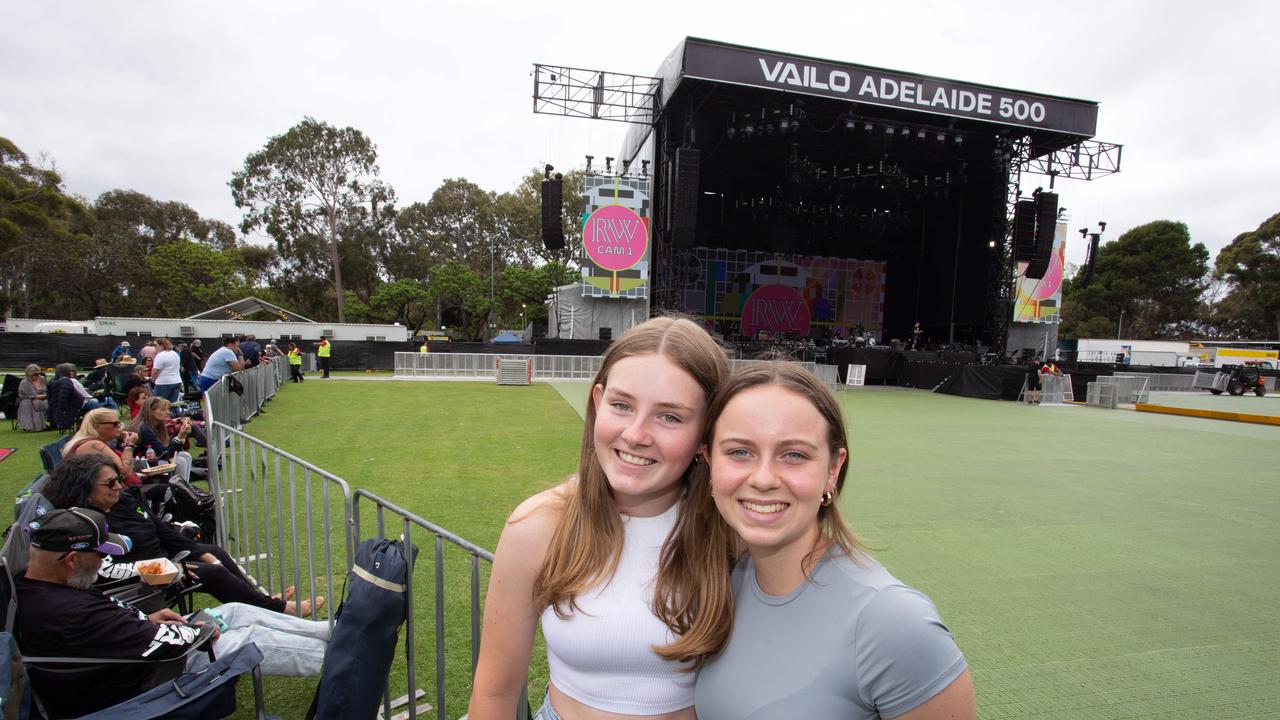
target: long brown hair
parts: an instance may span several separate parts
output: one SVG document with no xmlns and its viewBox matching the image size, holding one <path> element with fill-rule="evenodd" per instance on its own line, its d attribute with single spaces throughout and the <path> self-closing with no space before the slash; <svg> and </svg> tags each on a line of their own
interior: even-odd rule
<svg viewBox="0 0 1280 720">
<path fill-rule="evenodd" d="M 758 386 L 773 385 L 792 391 L 809 401 L 826 421 L 828 448 L 834 458 L 842 448 L 848 451 L 847 432 L 840 406 L 833 392 L 815 375 L 797 363 L 781 361 L 763 361 L 747 365 L 736 371 L 722 384 L 709 403 L 704 424 L 704 442 L 709 448 L 712 444 L 715 424 L 730 401 L 741 392 Z M 864 546 L 841 517 L 837 501 L 844 485 L 850 461 L 848 454 L 838 473 L 834 500 L 818 509 L 819 536 L 816 547 L 803 559 L 806 575 L 816 559 L 816 553 L 834 543 L 856 562 L 865 554 Z M 708 492 L 703 500 L 715 514 L 714 500 Z"/>
<path fill-rule="evenodd" d="M 163 445 L 169 445 L 170 439 L 165 420 L 157 421 L 153 419 L 154 410 L 162 404 L 167 412 L 170 403 L 166 398 L 154 395 L 141 401 L 137 417 L 133 418 L 128 428 L 131 432 L 140 432 L 141 428 L 145 426 L 151 430 Z"/>
<path fill-rule="evenodd" d="M 653 611 L 678 638 L 669 645 L 653 648 L 663 658 L 677 662 L 692 662 L 694 668 L 721 650 L 731 633 L 732 599 L 729 577 L 732 546 L 730 530 L 719 518 L 713 505 L 705 512 L 710 490 L 705 462 L 693 462 L 681 480 L 687 492 L 673 528 L 662 549 L 653 600 Z M 563 618 L 576 608 L 576 595 L 609 581 L 616 569 L 622 549 L 623 528 L 607 477 L 595 453 L 594 435 L 596 416 L 594 402 L 587 402 L 578 473 L 567 489 L 542 570 L 532 590 L 536 608 L 552 607 Z M 612 367 L 623 358 L 653 354 L 665 357 L 689 374 L 709 398 L 728 373 L 728 362 L 722 349 L 697 325 L 685 317 L 656 317 L 624 333 L 607 351 L 592 386 L 607 386 Z"/>
</svg>

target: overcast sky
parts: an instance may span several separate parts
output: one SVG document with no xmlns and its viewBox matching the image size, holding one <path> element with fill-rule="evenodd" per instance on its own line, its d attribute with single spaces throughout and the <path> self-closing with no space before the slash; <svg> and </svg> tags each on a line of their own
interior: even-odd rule
<svg viewBox="0 0 1280 720">
<path fill-rule="evenodd" d="M 358 127 L 377 144 L 383 178 L 395 187 L 402 205 L 427 198 L 444 178 L 465 177 L 490 190 L 509 191 L 526 170 L 547 161 L 563 169 L 581 165 L 583 154 L 616 155 L 625 125 L 532 114 L 531 65 L 540 62 L 647 75 L 687 35 L 898 70 L 1099 101 L 1098 139 L 1124 144 L 1122 173 L 1093 182 L 1058 181 L 1074 229 L 1106 219 L 1111 240 L 1132 226 L 1157 219 L 1180 219 L 1213 252 L 1280 210 L 1280 45 L 1274 41 L 1280 2 L 1124 2 L 767 2 L 701 3 L 654 0 L 636 3 L 429 0 L 421 2 L 63 0 L 7 4 L 0 27 L 0 133 L 33 156 L 44 151 L 56 161 L 70 191 L 92 199 L 109 189 L 126 188 L 188 204 L 203 215 L 240 223 L 226 183 L 249 154 L 308 115 L 338 126 Z M 1072 231 L 1067 260 L 1083 260 L 1081 237 Z M 1045 181 L 1031 177 L 1026 191 Z"/>
</svg>

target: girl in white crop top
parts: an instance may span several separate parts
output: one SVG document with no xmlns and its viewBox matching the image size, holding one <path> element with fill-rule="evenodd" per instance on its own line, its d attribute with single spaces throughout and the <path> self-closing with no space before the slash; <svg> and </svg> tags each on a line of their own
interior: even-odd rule
<svg viewBox="0 0 1280 720">
<path fill-rule="evenodd" d="M 541 622 L 548 649 L 550 680 L 539 719 L 612 720 L 642 716 L 647 719 L 693 720 L 694 671 L 726 642 L 732 611 L 729 577 L 731 544 L 727 529 L 711 515 L 691 513 L 709 491 L 706 466 L 698 455 L 702 419 L 708 398 L 729 371 L 724 353 L 699 326 L 688 320 L 661 316 L 633 328 L 612 344 L 591 387 L 578 472 L 563 484 L 527 499 L 511 514 L 497 547 L 486 603 L 480 655 L 469 708 L 470 720 L 511 720 L 524 689 L 537 625 Z"/>
</svg>

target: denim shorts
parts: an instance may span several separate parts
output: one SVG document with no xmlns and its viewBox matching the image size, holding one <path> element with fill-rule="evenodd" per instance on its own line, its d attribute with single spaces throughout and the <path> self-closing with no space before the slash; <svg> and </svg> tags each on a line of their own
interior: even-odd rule
<svg viewBox="0 0 1280 720">
<path fill-rule="evenodd" d="M 563 720 L 552 706 L 548 687 L 548 692 L 542 706 L 533 716 L 532 720 Z"/>
</svg>

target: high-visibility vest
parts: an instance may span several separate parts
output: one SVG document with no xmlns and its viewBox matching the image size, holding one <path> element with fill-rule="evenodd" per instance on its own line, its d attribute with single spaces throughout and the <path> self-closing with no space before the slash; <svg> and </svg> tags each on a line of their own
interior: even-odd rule
<svg viewBox="0 0 1280 720">
<path fill-rule="evenodd" d="M 288 351 L 288 361 L 290 365 L 302 365 L 302 357 L 301 352 L 296 349 Z"/>
<path fill-rule="evenodd" d="M 317 346 L 317 353 L 318 357 L 325 358 L 330 357 L 330 349 L 331 345 L 327 342 L 323 342 Z"/>
<path fill-rule="evenodd" d="M 430 351 L 428 345 L 424 342 L 419 349 L 419 353 L 424 354 L 428 354 Z"/>
</svg>

